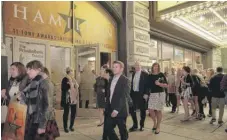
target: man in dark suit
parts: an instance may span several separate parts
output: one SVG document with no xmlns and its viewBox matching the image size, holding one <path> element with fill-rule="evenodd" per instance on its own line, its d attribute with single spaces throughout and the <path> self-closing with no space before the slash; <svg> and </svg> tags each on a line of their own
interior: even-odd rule
<svg viewBox="0 0 227 140">
<path fill-rule="evenodd" d="M 133 105 L 130 109 L 130 113 L 133 121 L 133 126 L 128 130 L 131 132 L 136 131 L 138 128 L 138 124 L 136 112 L 137 109 L 140 109 L 140 118 L 141 116 L 140 125 L 140 131 L 143 131 L 145 119 L 146 117 L 147 101 L 148 95 L 146 94 L 145 83 L 146 85 L 146 80 L 148 76 L 148 75 L 146 72 L 142 71 L 141 66 L 139 62 L 135 62 L 135 71 L 132 76 L 131 86 L 131 90 L 130 94 L 133 101 Z"/>
<path fill-rule="evenodd" d="M 130 83 L 128 79 L 128 78 L 123 75 L 122 75 L 124 68 L 124 64 L 120 61 L 114 61 L 113 66 L 113 70 L 114 76 L 111 82 L 110 83 L 108 90 L 107 99 L 107 105 L 105 110 L 106 118 L 106 126 L 108 126 L 107 130 L 108 136 L 110 140 L 116 140 L 113 135 L 113 130 L 117 124 L 118 127 L 120 132 L 121 140 L 128 140 L 128 134 L 126 126 L 126 121 L 128 114 L 128 105 L 132 106 L 131 105 L 132 103 L 129 93 L 130 95 Z"/>
</svg>

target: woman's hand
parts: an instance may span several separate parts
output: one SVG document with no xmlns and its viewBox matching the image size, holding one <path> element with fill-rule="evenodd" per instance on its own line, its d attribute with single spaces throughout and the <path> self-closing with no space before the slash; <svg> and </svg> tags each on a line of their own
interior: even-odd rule
<svg viewBox="0 0 227 140">
<path fill-rule="evenodd" d="M 6 89 L 2 89 L 1 92 L 1 97 L 6 99 L 7 98 L 6 93 Z"/>
<path fill-rule="evenodd" d="M 157 80 L 156 79 L 155 83 L 158 87 L 159 86 L 162 84 Z"/>
<path fill-rule="evenodd" d="M 38 128 L 38 132 L 36 133 L 41 134 L 45 133 L 45 129 L 41 128 Z"/>
</svg>

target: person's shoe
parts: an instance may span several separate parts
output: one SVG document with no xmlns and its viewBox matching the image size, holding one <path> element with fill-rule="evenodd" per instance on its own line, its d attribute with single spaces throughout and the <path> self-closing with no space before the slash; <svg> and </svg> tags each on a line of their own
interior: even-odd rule
<svg viewBox="0 0 227 140">
<path fill-rule="evenodd" d="M 175 113 L 177 111 L 172 110 L 174 111 L 169 112 L 171 113 Z"/>
<path fill-rule="evenodd" d="M 66 128 L 64 129 L 65 133 L 69 133 L 69 130 Z"/>
<path fill-rule="evenodd" d="M 71 129 L 69 130 L 73 132 L 74 130 L 74 128 L 73 127 L 68 128 Z"/>
<path fill-rule="evenodd" d="M 194 109 L 191 115 L 191 116 L 195 116 L 196 115 L 196 111 Z"/>
<path fill-rule="evenodd" d="M 153 126 L 152 131 L 155 132 L 157 128 L 154 128 Z"/>
<path fill-rule="evenodd" d="M 144 127 L 140 127 L 140 131 L 144 131 Z"/>
<path fill-rule="evenodd" d="M 137 130 L 138 128 L 139 127 L 132 126 L 129 130 L 129 132 L 133 132 Z"/>
<path fill-rule="evenodd" d="M 222 121 L 218 121 L 218 124 L 221 125 L 225 122 Z"/>
<path fill-rule="evenodd" d="M 212 123 L 216 122 L 216 119 L 212 118 L 210 122 L 210 124 L 214 124 Z"/>
<path fill-rule="evenodd" d="M 212 117 L 212 115 L 210 114 L 208 114 L 207 117 Z"/>
<path fill-rule="evenodd" d="M 227 129 L 225 129 L 226 134 L 227 133 Z"/>
</svg>

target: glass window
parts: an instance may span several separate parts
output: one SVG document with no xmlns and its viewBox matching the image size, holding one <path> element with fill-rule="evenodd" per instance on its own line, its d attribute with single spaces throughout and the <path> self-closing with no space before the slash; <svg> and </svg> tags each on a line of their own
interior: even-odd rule
<svg viewBox="0 0 227 140">
<path fill-rule="evenodd" d="M 175 52 L 174 61 L 183 62 L 184 57 L 183 53 L 184 54 L 183 48 L 175 47 Z"/>
<path fill-rule="evenodd" d="M 185 50 L 185 62 L 187 66 L 192 67 L 192 51 L 188 50 Z"/>
<path fill-rule="evenodd" d="M 158 55 L 158 44 L 156 40 L 151 39 L 150 43 L 150 47 L 151 51 L 150 50 L 150 55 L 152 59 L 156 59 Z"/>
<path fill-rule="evenodd" d="M 162 59 L 173 59 L 173 45 L 169 44 L 163 42 L 162 45 Z"/>
<path fill-rule="evenodd" d="M 201 64 L 202 62 L 202 57 L 201 53 L 195 52 L 194 55 L 195 64 Z"/>
</svg>

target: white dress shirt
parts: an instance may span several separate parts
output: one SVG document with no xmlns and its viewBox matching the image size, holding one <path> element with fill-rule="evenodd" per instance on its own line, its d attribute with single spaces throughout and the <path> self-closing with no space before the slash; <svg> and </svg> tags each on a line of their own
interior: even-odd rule
<svg viewBox="0 0 227 140">
<path fill-rule="evenodd" d="M 110 94 L 110 103 L 111 103 L 113 95 L 115 88 L 116 85 L 121 75 L 115 75 L 113 78 L 112 83 L 111 81 Z"/>
<path fill-rule="evenodd" d="M 133 83 L 133 91 L 134 91 L 138 92 L 139 90 L 139 86 L 141 73 L 141 69 L 140 71 L 137 71 L 134 76 Z"/>
</svg>

